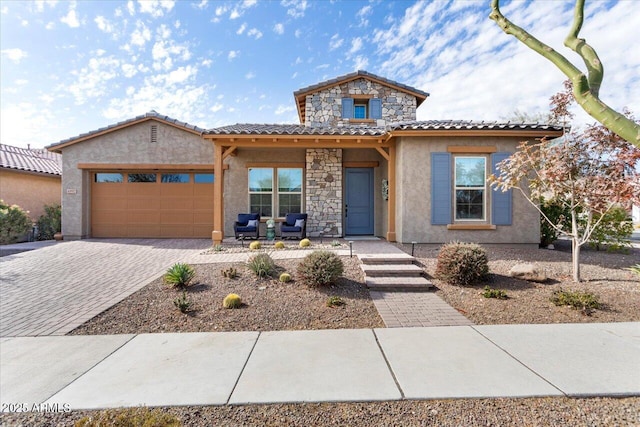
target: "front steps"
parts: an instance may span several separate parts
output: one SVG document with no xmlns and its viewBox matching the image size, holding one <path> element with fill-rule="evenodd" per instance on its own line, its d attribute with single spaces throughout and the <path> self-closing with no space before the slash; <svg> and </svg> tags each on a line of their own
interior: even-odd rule
<svg viewBox="0 0 640 427">
<path fill-rule="evenodd" d="M 396 254 L 365 254 L 357 255 L 360 261 L 360 265 L 365 275 L 365 282 L 368 288 L 372 290 L 383 291 L 423 291 L 428 290 L 433 287 L 432 283 L 424 277 L 422 268 L 414 264 L 415 258 L 407 254 L 401 253 Z"/>
</svg>

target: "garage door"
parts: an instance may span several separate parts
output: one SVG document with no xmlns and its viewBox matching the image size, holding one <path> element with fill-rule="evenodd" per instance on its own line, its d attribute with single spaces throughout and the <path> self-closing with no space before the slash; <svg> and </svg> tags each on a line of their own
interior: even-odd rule
<svg viewBox="0 0 640 427">
<path fill-rule="evenodd" d="M 194 172 L 133 172 L 92 172 L 91 213 L 92 237 L 181 238 L 210 238 L 213 227 L 213 174 Z"/>
</svg>

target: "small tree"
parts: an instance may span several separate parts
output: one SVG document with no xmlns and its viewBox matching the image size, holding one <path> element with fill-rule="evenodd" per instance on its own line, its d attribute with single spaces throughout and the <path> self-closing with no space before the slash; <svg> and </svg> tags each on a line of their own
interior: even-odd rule
<svg viewBox="0 0 640 427">
<path fill-rule="evenodd" d="M 640 203 L 640 149 L 629 143 L 602 125 L 589 125 L 583 133 L 568 132 L 562 137 L 551 140 L 544 139 L 536 143 L 522 142 L 515 154 L 498 164 L 499 176 L 492 175 L 489 180 L 492 185 L 504 191 L 511 188 L 519 190 L 528 201 L 537 208 L 548 223 L 561 234 L 568 236 L 572 242 L 573 280 L 580 281 L 579 257 L 581 246 L 589 241 L 593 233 L 611 210 L 617 206 L 628 208 L 634 203 Z M 570 82 L 565 82 L 565 90 L 551 97 L 552 115 L 562 123 L 566 123 L 572 117 L 568 107 L 574 102 Z M 554 222 L 543 213 L 537 202 L 541 197 L 562 204 L 570 214 L 570 230 Z M 635 120 L 628 112 L 629 120 Z"/>
</svg>

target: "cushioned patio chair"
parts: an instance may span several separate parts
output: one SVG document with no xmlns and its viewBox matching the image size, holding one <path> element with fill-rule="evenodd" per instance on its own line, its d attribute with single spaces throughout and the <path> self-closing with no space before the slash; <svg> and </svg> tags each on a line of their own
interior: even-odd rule
<svg viewBox="0 0 640 427">
<path fill-rule="evenodd" d="M 234 225 L 234 231 L 236 240 L 242 235 L 242 238 L 249 238 L 258 239 L 259 237 L 260 213 L 242 213 L 238 215 L 237 220 Z"/>
<path fill-rule="evenodd" d="M 285 217 L 285 221 L 281 224 L 280 228 L 281 234 L 281 238 L 287 238 L 294 237 L 292 238 L 302 239 L 306 237 L 306 226 L 308 214 L 304 213 L 288 213 Z"/>
</svg>

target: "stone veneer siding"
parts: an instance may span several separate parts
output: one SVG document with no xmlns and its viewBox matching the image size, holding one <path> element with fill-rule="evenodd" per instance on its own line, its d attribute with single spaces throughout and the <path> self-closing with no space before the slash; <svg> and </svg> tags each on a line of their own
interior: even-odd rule
<svg viewBox="0 0 640 427">
<path fill-rule="evenodd" d="M 402 91 L 361 78 L 311 94 L 306 97 L 305 126 L 371 126 L 371 124 L 358 124 L 350 123 L 348 119 L 342 119 L 342 98 L 356 98 L 360 95 L 371 95 L 375 98 L 380 98 L 382 102 L 382 119 L 378 119 L 373 125 L 378 126 L 384 126 L 393 122 L 416 120 L 416 98 Z"/>
<path fill-rule="evenodd" d="M 308 213 L 307 234 L 316 237 L 321 232 L 327 237 L 341 237 L 343 229 L 342 222 L 342 183 L 343 179 L 342 166 L 342 149 L 306 149 L 306 212 Z"/>
</svg>

